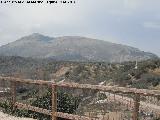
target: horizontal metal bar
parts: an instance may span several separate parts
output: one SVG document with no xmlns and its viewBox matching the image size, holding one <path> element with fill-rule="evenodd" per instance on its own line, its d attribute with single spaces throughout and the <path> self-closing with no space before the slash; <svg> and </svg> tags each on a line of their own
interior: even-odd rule
<svg viewBox="0 0 160 120">
<path fill-rule="evenodd" d="M 30 110 L 35 112 L 42 113 L 47 115 L 51 115 L 51 111 L 46 109 L 41 108 L 32 106 L 30 105 L 25 104 L 16 102 L 15 104 L 15 108 L 16 107 L 19 109 L 23 109 Z"/>
<path fill-rule="evenodd" d="M 86 89 L 97 90 L 107 92 L 121 93 L 128 94 L 139 94 L 145 96 L 160 96 L 160 91 L 156 90 L 140 89 L 132 88 L 120 87 L 114 86 L 110 86 L 94 85 L 86 84 L 70 83 L 65 82 L 61 83 L 56 83 L 52 81 L 37 80 L 27 79 L 16 78 L 10 77 L 1 77 L 0 75 L 0 80 L 5 80 L 24 83 L 30 84 L 47 85 L 51 87 L 53 85 L 55 85 L 59 87 L 78 88 L 76 89 Z"/>
<path fill-rule="evenodd" d="M 15 104 L 15 108 L 16 107 L 19 109 L 24 109 L 29 110 L 40 113 L 48 115 L 52 116 L 50 115 L 52 115 L 50 110 L 45 109 L 37 107 L 36 107 L 29 105 L 21 103 L 16 102 Z M 76 120 L 93 120 L 93 118 L 88 118 L 90 117 L 76 115 L 65 113 L 59 112 L 55 112 L 55 116 L 61 118 L 69 119 Z"/>
</svg>

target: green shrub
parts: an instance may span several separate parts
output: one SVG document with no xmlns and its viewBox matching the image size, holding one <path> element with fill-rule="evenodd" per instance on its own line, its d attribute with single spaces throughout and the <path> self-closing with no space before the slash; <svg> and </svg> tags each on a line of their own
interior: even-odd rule
<svg viewBox="0 0 160 120">
<path fill-rule="evenodd" d="M 58 92 L 57 99 L 58 97 L 57 101 L 58 105 L 57 103 L 57 110 L 58 112 L 62 112 L 72 114 L 76 112 L 76 108 L 77 109 L 80 102 L 80 99 L 69 94 L 62 92 Z M 5 103 L 0 103 L 0 107 L 4 108 L 4 112 L 20 117 L 30 117 L 35 118 L 39 120 L 51 120 L 51 117 L 50 116 L 35 112 L 28 110 L 16 109 L 16 108 L 14 109 L 12 105 L 8 102 L 3 102 Z M 48 93 L 44 96 L 41 97 L 34 101 L 31 105 L 37 107 L 46 109 L 51 110 L 51 102 L 52 104 L 51 97 L 51 93 L 49 90 Z M 58 118 L 58 120 L 64 120 L 66 119 Z"/>
</svg>

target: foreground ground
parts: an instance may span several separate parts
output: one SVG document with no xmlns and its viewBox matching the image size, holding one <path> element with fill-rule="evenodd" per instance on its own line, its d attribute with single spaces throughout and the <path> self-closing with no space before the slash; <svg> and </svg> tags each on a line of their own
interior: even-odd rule
<svg viewBox="0 0 160 120">
<path fill-rule="evenodd" d="M 5 114 L 2 112 L 0 112 L 0 120 L 35 120 L 31 118 L 23 118 L 11 116 L 7 114 Z"/>
</svg>

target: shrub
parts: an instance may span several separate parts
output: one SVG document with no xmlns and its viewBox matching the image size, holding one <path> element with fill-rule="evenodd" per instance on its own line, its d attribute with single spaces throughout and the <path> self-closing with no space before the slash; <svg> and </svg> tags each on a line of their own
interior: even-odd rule
<svg viewBox="0 0 160 120">
<path fill-rule="evenodd" d="M 58 94 L 57 101 L 58 105 L 57 106 L 57 110 L 58 112 L 62 112 L 72 114 L 76 112 L 76 108 L 77 109 L 80 102 L 80 99 L 69 94 L 62 92 L 59 91 Z M 39 120 L 51 120 L 51 117 L 50 116 L 35 112 L 27 110 L 13 109 L 13 106 L 8 102 L 3 102 L 5 103 L 0 103 L 0 107 L 4 108 L 4 112 L 20 117 L 30 117 L 35 118 Z M 43 108 L 46 109 L 51 110 L 51 102 L 52 104 L 51 97 L 51 93 L 49 90 L 48 93 L 44 96 L 41 97 L 34 101 L 31 105 L 37 107 Z M 58 120 L 64 120 L 66 119 L 58 118 Z"/>
</svg>

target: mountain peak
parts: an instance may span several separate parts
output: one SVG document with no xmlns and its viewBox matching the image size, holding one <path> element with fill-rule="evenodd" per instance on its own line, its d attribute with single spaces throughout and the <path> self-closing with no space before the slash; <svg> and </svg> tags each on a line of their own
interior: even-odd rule
<svg viewBox="0 0 160 120">
<path fill-rule="evenodd" d="M 32 34 L 30 34 L 29 36 L 26 37 L 35 37 L 36 38 L 36 37 L 49 37 L 49 36 L 45 36 L 45 35 L 39 33 L 32 33 Z M 51 37 L 50 38 L 51 38 Z"/>
<path fill-rule="evenodd" d="M 21 39 L 28 40 L 32 40 L 32 41 L 34 40 L 38 41 L 42 41 L 47 42 L 54 39 L 53 37 L 46 36 L 42 34 L 38 33 L 34 33 L 32 34 L 24 37 Z"/>
<path fill-rule="evenodd" d="M 45 36 L 39 33 L 33 33 L 29 36 Z"/>
<path fill-rule="evenodd" d="M 66 37 L 56 37 L 54 38 L 42 35 L 42 34 L 37 33 L 33 33 L 33 34 L 24 37 L 14 42 L 9 44 L 2 47 L 0 47 L 0 55 L 11 56 L 31 57 L 36 58 L 53 58 L 57 60 L 86 61 L 97 61 L 116 62 L 131 61 L 140 60 L 144 60 L 148 59 L 157 58 L 158 57 L 154 54 L 141 51 L 139 49 L 128 46 L 102 41 L 95 39 L 74 36 Z"/>
</svg>

